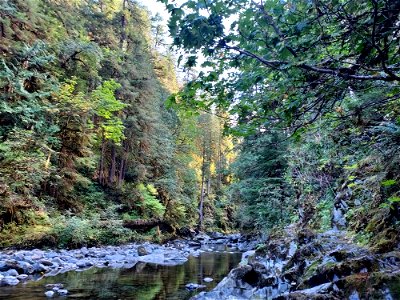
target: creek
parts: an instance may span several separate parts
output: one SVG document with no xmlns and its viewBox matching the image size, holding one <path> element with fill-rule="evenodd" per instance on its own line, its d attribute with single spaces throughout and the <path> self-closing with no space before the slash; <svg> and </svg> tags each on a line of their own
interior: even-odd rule
<svg viewBox="0 0 400 300">
<path fill-rule="evenodd" d="M 201 290 L 188 290 L 185 286 L 189 283 L 198 283 L 206 286 L 203 290 L 212 290 L 231 270 L 237 266 L 241 258 L 241 252 L 232 250 L 224 245 L 207 246 L 207 251 L 200 253 L 197 257 L 189 256 L 187 261 L 181 264 L 171 265 L 164 265 L 152 263 L 140 262 L 129 268 L 104 268 L 94 267 L 84 270 L 76 270 L 63 273 L 53 276 L 44 276 L 13 286 L 4 286 L 0 288 L 0 299 L 14 300 L 39 299 L 46 299 L 45 292 L 50 289 L 45 285 L 62 283 L 64 289 L 68 290 L 67 299 L 136 299 L 140 300 L 155 299 L 189 299 Z M 59 296 L 55 293 L 52 299 L 66 299 L 65 296 Z M 213 278 L 211 282 L 203 281 L 206 277 Z"/>
</svg>

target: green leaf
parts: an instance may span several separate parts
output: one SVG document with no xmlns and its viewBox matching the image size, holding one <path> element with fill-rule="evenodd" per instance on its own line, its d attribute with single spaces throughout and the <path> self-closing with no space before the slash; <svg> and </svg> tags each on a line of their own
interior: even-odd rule
<svg viewBox="0 0 400 300">
<path fill-rule="evenodd" d="M 381 182 L 381 185 L 385 187 L 391 186 L 396 184 L 396 180 L 390 179 L 389 180 L 385 180 Z"/>
</svg>

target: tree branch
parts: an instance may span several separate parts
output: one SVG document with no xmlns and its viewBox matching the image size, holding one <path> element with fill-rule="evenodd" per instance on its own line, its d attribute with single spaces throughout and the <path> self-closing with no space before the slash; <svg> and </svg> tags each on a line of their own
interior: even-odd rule
<svg viewBox="0 0 400 300">
<path fill-rule="evenodd" d="M 400 79 L 397 75 L 393 76 L 371 75 L 356 74 L 352 74 L 343 71 L 347 69 L 341 68 L 334 69 L 328 68 L 324 68 L 316 66 L 309 65 L 304 63 L 294 64 L 291 66 L 305 70 L 316 72 L 316 73 L 333 75 L 347 80 L 352 79 L 362 81 L 379 81 L 377 80 L 386 81 L 399 81 Z M 281 66 L 289 65 L 290 63 L 286 61 L 271 60 L 267 60 L 260 56 L 254 53 L 247 50 L 242 49 L 237 46 L 231 46 L 227 45 L 224 41 L 220 41 L 219 47 L 224 48 L 228 50 L 233 50 L 238 52 L 244 55 L 255 59 L 260 62 L 267 67 L 275 69 Z"/>
</svg>

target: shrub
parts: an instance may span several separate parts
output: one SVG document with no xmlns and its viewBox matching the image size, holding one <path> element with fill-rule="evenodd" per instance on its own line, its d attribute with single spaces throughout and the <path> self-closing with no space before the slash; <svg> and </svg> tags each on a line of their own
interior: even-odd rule
<svg viewBox="0 0 400 300">
<path fill-rule="evenodd" d="M 162 217 L 164 214 L 166 209 L 165 206 L 155 197 L 158 195 L 157 191 L 153 185 L 149 184 L 145 186 L 144 184 L 138 184 L 137 188 L 140 194 L 142 202 L 139 206 L 141 207 L 143 211 L 144 217 Z"/>
</svg>

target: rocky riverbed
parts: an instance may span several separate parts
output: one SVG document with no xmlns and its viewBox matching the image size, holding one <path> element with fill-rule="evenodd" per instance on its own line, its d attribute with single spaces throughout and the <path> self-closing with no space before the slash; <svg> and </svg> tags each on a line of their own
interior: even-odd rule
<svg viewBox="0 0 400 300">
<path fill-rule="evenodd" d="M 240 300 L 247 299 L 348 299 L 354 300 L 363 299 L 400 299 L 400 252 L 399 247 L 389 252 L 383 253 L 374 253 L 370 249 L 355 244 L 346 231 L 332 230 L 320 234 L 316 234 L 310 231 L 298 231 L 292 226 L 267 242 L 261 249 L 244 253 L 240 266 L 232 270 L 227 277 L 218 284 L 215 289 L 209 292 L 203 292 L 193 298 L 193 300 L 230 299 Z"/>
<path fill-rule="evenodd" d="M 204 251 L 211 250 L 212 245 L 217 244 L 223 244 L 228 245 L 233 249 L 240 251 L 248 250 L 255 247 L 256 243 L 252 240 L 238 234 L 224 235 L 217 233 L 205 234 L 201 233 L 190 239 L 180 239 L 161 245 L 148 243 L 138 244 L 130 244 L 118 246 L 93 247 L 89 248 L 85 247 L 79 249 L 67 250 L 43 250 L 39 249 L 27 250 L 9 250 L 0 252 L 0 286 L 13 286 L 32 279 L 37 280 L 43 277 L 51 276 L 75 270 L 84 270 L 93 267 L 102 268 L 106 267 L 115 268 L 131 268 L 138 263 L 151 263 L 166 266 L 180 265 L 186 262 L 190 256 L 198 257 Z"/>
</svg>

